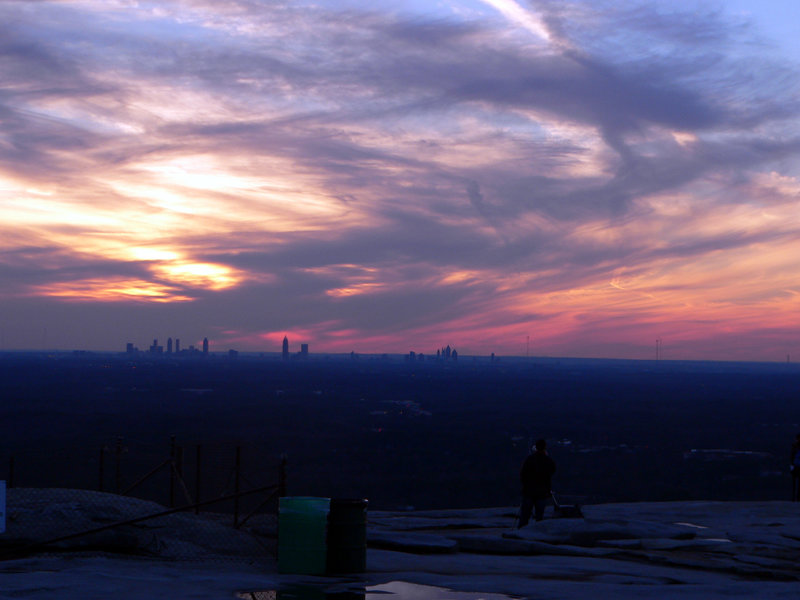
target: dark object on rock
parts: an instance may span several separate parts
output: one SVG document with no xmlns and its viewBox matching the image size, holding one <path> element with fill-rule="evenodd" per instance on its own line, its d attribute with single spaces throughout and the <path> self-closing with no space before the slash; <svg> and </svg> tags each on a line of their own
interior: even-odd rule
<svg viewBox="0 0 800 600">
<path fill-rule="evenodd" d="M 367 527 L 367 513 L 368 499 L 341 499 L 333 498 L 330 502 L 330 511 L 328 515 L 327 544 L 327 566 L 326 570 L 328 574 L 357 573 L 366 572 Z"/>
<path fill-rule="evenodd" d="M 551 494 L 554 505 L 553 518 L 584 518 L 581 508 L 579 504 L 569 505 L 560 504 L 557 499 L 555 494 L 552 491 Z"/>
</svg>

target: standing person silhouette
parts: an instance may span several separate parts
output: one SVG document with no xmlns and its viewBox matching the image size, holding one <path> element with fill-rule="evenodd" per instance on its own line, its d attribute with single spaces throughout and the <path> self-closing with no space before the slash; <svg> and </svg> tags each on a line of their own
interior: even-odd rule
<svg viewBox="0 0 800 600">
<path fill-rule="evenodd" d="M 555 462 L 548 456 L 545 439 L 538 439 L 531 453 L 524 462 L 520 474 L 520 478 L 522 485 L 522 501 L 518 529 L 526 526 L 530 519 L 531 513 L 535 508 L 535 521 L 543 520 L 544 510 L 551 495 L 551 480 L 556 469 Z"/>
<path fill-rule="evenodd" d="M 790 471 L 792 475 L 792 501 L 800 501 L 800 432 L 796 436 L 791 448 L 790 463 Z"/>
</svg>

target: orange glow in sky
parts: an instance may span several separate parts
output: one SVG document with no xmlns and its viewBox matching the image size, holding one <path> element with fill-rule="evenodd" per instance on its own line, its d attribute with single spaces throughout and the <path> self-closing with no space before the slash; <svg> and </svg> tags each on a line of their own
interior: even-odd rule
<svg viewBox="0 0 800 600">
<path fill-rule="evenodd" d="M 105 279 L 101 280 L 82 280 L 61 284 L 53 284 L 42 286 L 35 290 L 36 294 L 78 301 L 108 301 L 113 302 L 128 301 L 177 302 L 190 301 L 190 297 L 177 294 L 176 288 L 140 280 L 122 280 Z"/>
<path fill-rule="evenodd" d="M 671 358 L 778 360 L 800 353 L 800 134 L 798 130 L 800 74 L 782 41 L 773 40 L 754 2 L 752 12 L 674 8 L 667 18 L 659 3 L 643 2 L 633 13 L 622 3 L 573 2 L 566 11 L 509 0 L 494 0 L 360 7 L 332 1 L 258 4 L 162 2 L 157 11 L 122 3 L 81 1 L 0 4 L 0 19 L 15 26 L 0 73 L 4 90 L 0 140 L 0 324 L 6 349 L 36 347 L 30 332 L 44 326 L 55 347 L 117 350 L 133 335 L 211 340 L 244 350 L 275 350 L 287 331 L 320 351 L 429 352 L 449 343 L 463 354 L 518 354 L 650 358 L 657 337 Z M 113 325 L 94 325 L 98 311 Z"/>
</svg>

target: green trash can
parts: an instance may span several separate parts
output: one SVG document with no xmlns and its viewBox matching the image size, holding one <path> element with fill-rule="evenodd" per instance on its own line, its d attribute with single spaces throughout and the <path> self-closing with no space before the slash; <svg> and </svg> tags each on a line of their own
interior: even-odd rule
<svg viewBox="0 0 800 600">
<path fill-rule="evenodd" d="M 278 569 L 280 573 L 325 575 L 327 565 L 327 535 L 328 515 L 330 508 L 330 499 L 314 497 L 280 497 L 279 502 L 278 529 Z"/>
<path fill-rule="evenodd" d="M 332 574 L 349 573 L 359 573 L 366 571 L 366 550 L 367 546 L 366 537 L 367 511 L 368 500 L 364 499 L 331 499 L 328 521 L 327 554 L 327 572 Z"/>
</svg>

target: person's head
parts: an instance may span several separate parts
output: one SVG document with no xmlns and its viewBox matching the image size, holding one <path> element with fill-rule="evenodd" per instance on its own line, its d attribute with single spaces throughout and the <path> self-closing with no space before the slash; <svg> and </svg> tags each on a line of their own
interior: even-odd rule
<svg viewBox="0 0 800 600">
<path fill-rule="evenodd" d="M 547 447 L 545 439 L 538 439 L 535 443 L 534 447 L 537 452 L 545 452 Z"/>
</svg>

